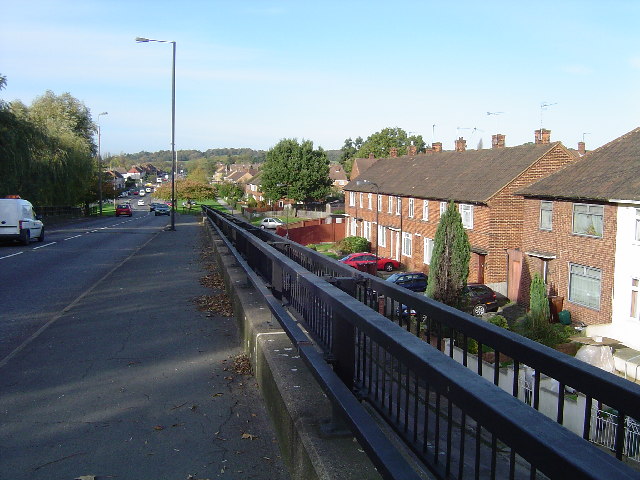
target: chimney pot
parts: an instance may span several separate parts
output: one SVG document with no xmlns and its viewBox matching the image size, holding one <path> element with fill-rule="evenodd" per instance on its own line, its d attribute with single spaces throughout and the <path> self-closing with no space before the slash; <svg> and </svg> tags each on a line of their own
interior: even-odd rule
<svg viewBox="0 0 640 480">
<path fill-rule="evenodd" d="M 391 147 L 390 150 L 390 155 L 392 158 L 396 158 L 398 155 L 398 149 L 395 147 Z"/>
<path fill-rule="evenodd" d="M 578 152 L 580 156 L 584 156 L 586 153 L 586 149 L 585 142 L 578 142 Z"/>
<path fill-rule="evenodd" d="M 463 137 L 459 137 L 455 142 L 455 151 L 458 152 L 464 152 L 466 149 L 466 140 L 463 139 Z"/>
<path fill-rule="evenodd" d="M 494 149 L 501 148 L 505 148 L 505 135 L 501 134 L 494 134 L 496 135 L 492 135 L 492 148 Z"/>
<path fill-rule="evenodd" d="M 550 135 L 551 131 L 546 129 L 541 128 L 541 129 L 535 131 L 535 144 L 549 144 L 550 142 Z"/>
<path fill-rule="evenodd" d="M 413 145 L 408 146 L 408 155 L 413 156 L 415 156 L 417 153 L 417 146 Z"/>
<path fill-rule="evenodd" d="M 432 150 L 434 153 L 441 152 L 442 152 L 442 143 L 440 142 L 436 142 L 432 143 Z"/>
</svg>

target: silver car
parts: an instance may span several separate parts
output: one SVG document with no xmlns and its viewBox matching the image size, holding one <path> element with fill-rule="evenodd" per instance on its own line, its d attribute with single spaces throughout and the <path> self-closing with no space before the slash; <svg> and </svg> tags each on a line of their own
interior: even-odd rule
<svg viewBox="0 0 640 480">
<path fill-rule="evenodd" d="M 265 229 L 275 229 L 279 226 L 284 226 L 284 222 L 276 218 L 270 217 L 265 217 L 260 223 L 260 228 Z"/>
</svg>

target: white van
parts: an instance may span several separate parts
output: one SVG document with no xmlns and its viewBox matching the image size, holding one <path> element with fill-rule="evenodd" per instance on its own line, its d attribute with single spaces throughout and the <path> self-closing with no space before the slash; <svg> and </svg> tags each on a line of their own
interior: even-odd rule
<svg viewBox="0 0 640 480">
<path fill-rule="evenodd" d="M 34 213 L 32 204 L 26 200 L 22 199 L 17 196 L 12 196 L 4 198 L 0 198 L 0 240 L 5 239 L 13 239 L 20 240 L 24 245 L 28 245 L 31 240 L 35 238 L 41 242 L 44 240 L 44 227 L 43 222 L 38 219 Z"/>
</svg>

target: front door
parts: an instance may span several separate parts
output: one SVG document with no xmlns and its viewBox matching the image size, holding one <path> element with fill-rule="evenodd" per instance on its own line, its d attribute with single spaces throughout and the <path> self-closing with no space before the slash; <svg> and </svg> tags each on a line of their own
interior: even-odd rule
<svg viewBox="0 0 640 480">
<path fill-rule="evenodd" d="M 508 297 L 510 300 L 518 302 L 520 293 L 521 276 L 522 270 L 523 255 L 522 251 L 513 249 L 507 250 L 508 260 L 508 266 L 507 289 Z"/>
</svg>

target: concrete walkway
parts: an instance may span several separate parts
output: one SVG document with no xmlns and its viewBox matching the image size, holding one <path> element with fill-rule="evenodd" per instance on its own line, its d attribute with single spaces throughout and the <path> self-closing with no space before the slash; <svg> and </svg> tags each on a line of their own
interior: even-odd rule
<svg viewBox="0 0 640 480">
<path fill-rule="evenodd" d="M 92 475 L 99 480 L 110 478 L 119 480 L 202 479 L 289 479 L 281 459 L 274 433 L 254 377 L 233 373 L 232 362 L 241 351 L 235 319 L 198 310 L 193 299 L 213 292 L 199 283 L 205 273 L 201 256 L 204 239 L 200 216 L 176 215 L 176 231 L 162 231 L 0 369 L 0 478 L 13 480 L 68 479 Z"/>
</svg>

